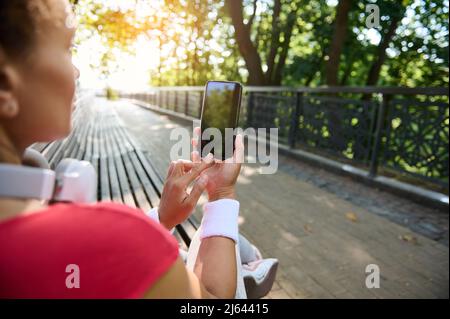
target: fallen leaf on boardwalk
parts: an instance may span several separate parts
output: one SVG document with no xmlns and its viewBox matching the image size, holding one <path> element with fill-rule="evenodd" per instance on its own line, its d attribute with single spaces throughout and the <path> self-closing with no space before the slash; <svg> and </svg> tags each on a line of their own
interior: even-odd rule
<svg viewBox="0 0 450 319">
<path fill-rule="evenodd" d="M 308 233 L 312 233 L 312 229 L 310 225 L 309 224 L 305 224 L 304 226 L 304 230 Z"/>
<path fill-rule="evenodd" d="M 410 234 L 406 234 L 404 235 L 400 235 L 399 238 L 400 239 L 404 241 L 409 242 L 416 245 L 418 244 L 418 240 L 417 237 L 414 236 Z"/>
<path fill-rule="evenodd" d="M 349 220 L 353 222 L 357 222 L 358 220 L 358 219 L 355 213 L 351 212 L 347 213 L 346 213 L 345 217 Z"/>
</svg>

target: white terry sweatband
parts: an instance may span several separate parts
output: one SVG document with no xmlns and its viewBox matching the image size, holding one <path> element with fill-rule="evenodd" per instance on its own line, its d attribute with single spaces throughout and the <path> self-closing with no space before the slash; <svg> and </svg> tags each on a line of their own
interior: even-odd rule
<svg viewBox="0 0 450 319">
<path fill-rule="evenodd" d="M 200 239 L 216 236 L 226 237 L 232 239 L 236 244 L 238 241 L 238 225 L 239 205 L 238 201 L 230 199 L 221 199 L 216 201 L 207 203 L 203 206 L 203 216 L 201 224 L 201 228 Z"/>
</svg>

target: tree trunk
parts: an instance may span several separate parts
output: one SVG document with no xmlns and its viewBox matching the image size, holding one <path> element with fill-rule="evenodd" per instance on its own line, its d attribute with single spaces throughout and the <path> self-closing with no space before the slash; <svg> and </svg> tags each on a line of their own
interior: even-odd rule
<svg viewBox="0 0 450 319">
<path fill-rule="evenodd" d="M 328 53 L 329 58 L 327 63 L 325 72 L 326 78 L 326 84 L 329 86 L 338 86 L 338 80 L 339 66 L 341 53 L 343 49 L 348 28 L 348 18 L 351 5 L 351 0 L 340 0 L 336 9 L 336 17 L 334 25 L 333 37 L 331 43 Z M 330 134 L 329 144 L 339 155 L 346 148 L 345 141 L 342 137 L 342 126 L 340 112 L 340 105 L 336 103 L 330 102 L 327 104 L 328 114 L 328 127 Z"/>
<path fill-rule="evenodd" d="M 340 0 L 337 6 L 336 17 L 334 28 L 333 36 L 328 55 L 329 59 L 326 66 L 326 81 L 327 85 L 332 86 L 338 85 L 338 75 L 340 58 L 343 47 L 348 29 L 348 14 L 350 10 L 351 4 L 351 0 Z"/>
<path fill-rule="evenodd" d="M 377 50 L 377 54 L 376 58 L 370 68 L 366 82 L 366 86 L 373 86 L 377 85 L 379 78 L 381 69 L 384 62 L 386 58 L 386 50 L 393 37 L 398 26 L 404 15 L 405 9 L 403 9 L 402 13 L 391 17 L 391 22 L 388 30 L 384 35 L 381 40 Z M 364 154 L 362 151 L 358 153 L 358 149 L 362 149 L 361 147 L 355 149 L 355 158 L 360 160 L 364 159 Z M 370 101 L 372 98 L 372 94 L 364 94 L 362 98 L 363 101 Z M 371 133 L 371 134 L 375 134 L 375 126 Z"/>
<path fill-rule="evenodd" d="M 251 40 L 250 31 L 244 23 L 243 20 L 243 9 L 242 0 L 226 0 L 225 2 L 235 30 L 235 35 L 241 55 L 244 58 L 249 75 L 248 84 L 251 85 L 264 85 L 266 84 L 260 56 Z"/>
<path fill-rule="evenodd" d="M 293 30 L 296 21 L 297 11 L 295 10 L 291 12 L 288 17 L 288 20 L 284 34 L 284 43 L 283 41 L 281 52 L 279 56 L 278 62 L 276 66 L 275 71 L 270 83 L 272 85 L 281 85 L 283 70 L 285 65 Z"/>
<path fill-rule="evenodd" d="M 162 40 L 160 36 L 158 38 L 159 59 L 158 64 L 158 86 L 162 86 Z"/>
<path fill-rule="evenodd" d="M 340 85 L 344 87 L 347 83 L 348 79 L 349 78 L 353 67 L 354 61 L 354 57 L 352 56 L 351 55 L 347 61 L 347 63 L 344 72 L 340 81 Z"/>
<path fill-rule="evenodd" d="M 266 80 L 269 84 L 271 82 L 275 67 L 275 60 L 279 46 L 280 42 L 280 25 L 279 17 L 281 10 L 281 0 L 275 0 L 273 11 L 272 20 L 272 26 L 271 45 L 269 54 L 267 58 L 267 65 L 268 67 L 266 75 Z"/>
<path fill-rule="evenodd" d="M 386 50 L 394 35 L 400 21 L 401 21 L 402 17 L 400 16 L 393 17 L 387 32 L 383 37 L 378 47 L 378 52 L 377 57 L 371 67 L 369 71 L 366 83 L 367 87 L 368 86 L 376 85 L 378 82 L 381 68 L 386 58 Z"/>
</svg>

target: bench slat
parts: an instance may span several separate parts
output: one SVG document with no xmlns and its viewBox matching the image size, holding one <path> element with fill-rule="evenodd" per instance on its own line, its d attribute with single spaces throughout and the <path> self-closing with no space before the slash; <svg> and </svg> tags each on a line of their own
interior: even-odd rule
<svg viewBox="0 0 450 319">
<path fill-rule="evenodd" d="M 144 190 L 147 195 L 148 200 L 149 198 L 150 204 L 153 208 L 154 207 L 159 205 L 160 198 L 151 181 L 148 177 L 140 161 L 139 161 L 135 152 L 129 154 L 130 159 L 133 164 L 134 168 L 136 171 L 137 175 L 140 180 Z"/>
<path fill-rule="evenodd" d="M 118 121 L 116 120 L 117 125 L 112 133 L 114 137 L 121 155 L 122 162 L 124 166 L 125 170 L 125 174 L 132 190 L 133 198 L 139 208 L 140 207 L 146 209 L 150 208 L 150 206 L 134 169 L 130 159 L 128 155 L 128 151 L 126 146 L 126 142 L 121 130 L 120 129 Z"/>
<path fill-rule="evenodd" d="M 121 155 L 121 151 L 118 144 L 119 144 L 116 139 L 115 128 L 113 128 L 110 135 L 111 137 L 111 144 L 116 151 L 117 156 L 114 156 L 114 163 L 116 167 L 117 171 L 117 175 L 119 180 L 119 185 L 121 190 L 122 196 L 124 203 L 132 207 L 137 207 L 133 197 L 129 183 L 128 178 L 126 174 L 123 161 Z"/>
<path fill-rule="evenodd" d="M 82 133 L 78 138 L 77 136 L 78 144 L 79 144 L 78 151 L 75 158 L 79 159 L 83 159 L 84 154 L 86 149 L 87 136 L 89 133 L 91 129 L 91 125 L 87 124 L 85 126 L 84 124 L 84 129 Z"/>
<path fill-rule="evenodd" d="M 136 144 L 131 138 L 128 133 L 128 139 L 133 146 L 134 146 L 135 152 L 145 171 L 148 177 L 152 182 L 155 186 L 156 190 L 161 194 L 163 187 L 163 183 L 162 179 L 155 169 L 152 167 L 151 163 L 143 153 L 136 145 Z"/>
<path fill-rule="evenodd" d="M 108 157 L 105 130 L 102 128 L 99 133 L 100 133 L 99 138 L 99 150 L 100 164 L 99 162 L 100 167 L 99 171 L 100 183 L 100 190 L 99 194 L 100 198 L 100 201 L 111 201 L 111 196 L 109 176 Z"/>
<path fill-rule="evenodd" d="M 150 154 L 144 153 L 127 129 L 113 107 L 109 105 L 102 105 L 86 104 L 79 108 L 73 119 L 73 128 L 71 134 L 65 139 L 49 143 L 40 143 L 32 146 L 46 156 L 53 168 L 64 158 L 73 158 L 86 160 L 92 163 L 98 174 L 98 184 L 97 197 L 99 201 L 112 201 L 126 204 L 131 207 L 137 207 L 145 212 L 159 204 L 164 181 L 156 167 L 161 168 L 167 164 L 155 158 Z M 194 218 L 190 218 L 176 228 L 174 235 L 181 244 L 182 248 L 186 249 L 197 228 L 197 222 Z"/>
<path fill-rule="evenodd" d="M 108 124 L 105 133 L 105 144 L 107 151 L 108 156 L 107 159 L 108 168 L 108 172 L 111 194 L 111 199 L 115 202 L 123 202 L 120 186 L 115 164 L 115 149 L 111 143 L 110 136 L 110 127 Z"/>
<path fill-rule="evenodd" d="M 74 127 L 73 130 L 73 135 L 68 136 L 69 142 L 67 145 L 66 149 L 63 150 L 63 154 L 62 158 L 71 158 L 73 153 L 72 153 L 75 147 L 76 149 L 76 140 L 73 136 L 79 132 L 79 127 Z"/>
<path fill-rule="evenodd" d="M 132 190 L 125 166 L 124 160 L 122 157 L 125 152 L 120 144 L 120 139 L 117 135 L 116 131 L 118 127 L 114 127 L 111 132 L 111 136 L 113 137 L 111 142 L 116 144 L 119 154 L 118 156 L 114 157 L 117 170 L 117 175 L 119 178 L 119 184 L 122 191 L 122 196 L 125 203 L 133 207 L 137 207 L 137 203 L 135 202 Z"/>
</svg>

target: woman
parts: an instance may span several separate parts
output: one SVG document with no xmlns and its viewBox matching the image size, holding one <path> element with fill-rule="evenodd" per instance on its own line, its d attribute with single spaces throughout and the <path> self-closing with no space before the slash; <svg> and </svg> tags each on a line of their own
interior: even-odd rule
<svg viewBox="0 0 450 319">
<path fill-rule="evenodd" d="M 231 298 L 235 295 L 237 274 L 235 248 L 239 204 L 235 199 L 234 186 L 240 170 L 239 160 L 229 164 L 218 163 L 208 156 L 205 160 L 192 162 L 175 162 L 170 165 L 158 212 L 161 225 L 134 209 L 113 203 L 92 205 L 66 204 L 48 205 L 32 199 L 0 198 L 0 297 L 40 298 Z M 67 136 L 70 130 L 70 119 L 76 79 L 79 75 L 71 60 L 71 47 L 75 30 L 68 0 L 19 0 L 21 1 L 0 1 L 0 165 L 21 165 L 21 156 L 28 145 L 40 141 L 54 140 Z M 206 205 L 202 224 L 201 243 L 193 272 L 188 270 L 179 256 L 177 243 L 167 230 L 186 219 L 206 188 L 209 200 Z M 68 271 L 74 264 L 79 272 L 79 283 L 74 287 L 67 284 Z M 242 137 L 236 139 L 235 160 L 243 154 Z M 187 195 L 186 188 L 192 184 L 192 191 Z M 0 183 L 9 183 L 1 179 Z"/>
</svg>

